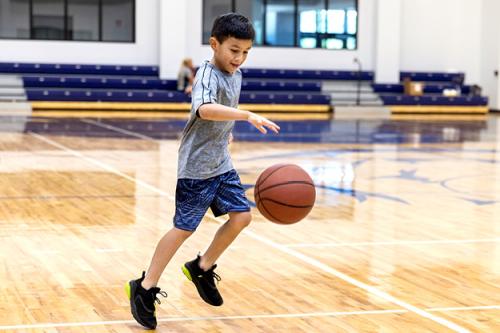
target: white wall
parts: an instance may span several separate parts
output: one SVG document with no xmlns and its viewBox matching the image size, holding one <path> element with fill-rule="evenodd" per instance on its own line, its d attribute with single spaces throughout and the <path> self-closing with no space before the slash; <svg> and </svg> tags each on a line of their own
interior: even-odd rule
<svg viewBox="0 0 500 333">
<path fill-rule="evenodd" d="M 498 13 L 500 13 L 500 1 L 496 0 L 483 0 L 482 17 L 481 50 L 480 82 L 483 89 L 483 94 L 484 94 L 490 97 L 490 107 L 495 109 L 500 110 L 500 87 L 498 83 L 498 77 L 493 76 L 494 71 L 500 69 L 500 54 L 499 50 L 500 42 L 500 21 L 498 18 Z"/>
<path fill-rule="evenodd" d="M 462 71 L 466 73 L 466 83 L 476 83 L 480 82 L 481 14 L 482 0 L 402 0 L 401 31 L 401 70 L 406 71 Z"/>
<path fill-rule="evenodd" d="M 375 49 L 374 62 L 375 60 L 375 81 L 378 83 L 398 83 L 400 80 L 400 56 L 401 24 L 401 0 L 378 0 L 376 20 Z"/>
<path fill-rule="evenodd" d="M 186 50 L 188 45 L 194 43 L 186 38 L 188 30 L 192 29 L 191 19 L 191 14 L 188 16 L 187 4 L 192 1 L 170 1 L 160 0 L 159 41 L 159 54 L 160 76 L 163 78 L 176 78 L 182 59 L 190 55 Z"/>
<path fill-rule="evenodd" d="M 11 62 L 15 61 L 23 62 L 68 63 L 91 64 L 121 64 L 154 65 L 159 63 L 158 27 L 159 17 L 159 1 L 168 1 L 166 0 L 136 0 L 136 43 L 119 43 L 85 42 L 43 41 L 0 40 L 0 62 Z"/>
</svg>

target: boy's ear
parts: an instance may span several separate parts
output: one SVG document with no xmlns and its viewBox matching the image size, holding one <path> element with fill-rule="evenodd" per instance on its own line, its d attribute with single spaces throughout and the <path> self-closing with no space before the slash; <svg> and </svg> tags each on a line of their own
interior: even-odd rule
<svg viewBox="0 0 500 333">
<path fill-rule="evenodd" d="M 215 37 L 210 37 L 209 42 L 210 45 L 212 49 L 213 50 L 215 51 L 219 43 Z"/>
</svg>

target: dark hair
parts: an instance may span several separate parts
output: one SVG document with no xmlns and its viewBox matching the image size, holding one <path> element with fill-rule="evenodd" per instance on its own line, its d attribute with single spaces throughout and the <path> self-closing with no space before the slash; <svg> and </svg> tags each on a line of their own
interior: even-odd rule
<svg viewBox="0 0 500 333">
<path fill-rule="evenodd" d="M 229 13 L 218 16 L 215 20 L 212 27 L 211 36 L 216 38 L 219 43 L 223 43 L 227 39 L 231 37 L 238 39 L 250 40 L 254 41 L 255 37 L 255 31 L 252 24 L 248 18 L 242 15 L 235 13 Z"/>
</svg>

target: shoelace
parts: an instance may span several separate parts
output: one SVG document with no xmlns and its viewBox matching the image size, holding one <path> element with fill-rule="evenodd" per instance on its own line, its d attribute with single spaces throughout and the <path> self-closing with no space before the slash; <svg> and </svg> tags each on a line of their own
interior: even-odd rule
<svg viewBox="0 0 500 333">
<path fill-rule="evenodd" d="M 161 302 L 157 295 L 159 295 L 167 299 L 168 295 L 165 291 L 161 291 L 161 289 L 159 288 L 152 288 L 152 293 L 154 300 L 154 302 L 158 302 L 156 303 L 161 304 Z"/>
<path fill-rule="evenodd" d="M 207 281 L 211 284 L 215 286 L 214 279 L 219 283 L 221 281 L 221 277 L 216 273 L 214 272 L 215 266 L 213 268 L 203 273 L 203 277 L 207 279 Z"/>
</svg>

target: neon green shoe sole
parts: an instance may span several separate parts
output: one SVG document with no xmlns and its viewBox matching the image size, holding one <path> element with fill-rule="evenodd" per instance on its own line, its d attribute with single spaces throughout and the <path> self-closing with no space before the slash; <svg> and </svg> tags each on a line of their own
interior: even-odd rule
<svg viewBox="0 0 500 333">
<path fill-rule="evenodd" d="M 185 266 L 186 265 L 182 266 L 182 271 L 187 278 L 191 281 L 192 281 L 192 279 L 191 275 L 189 271 Z"/>
</svg>

